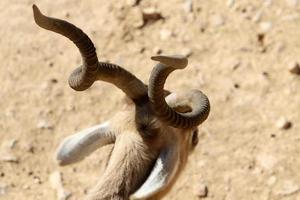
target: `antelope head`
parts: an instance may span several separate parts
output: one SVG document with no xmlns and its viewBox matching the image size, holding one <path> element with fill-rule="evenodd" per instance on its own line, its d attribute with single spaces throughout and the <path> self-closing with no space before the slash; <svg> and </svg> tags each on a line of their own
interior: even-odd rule
<svg viewBox="0 0 300 200">
<path fill-rule="evenodd" d="M 152 71 L 148 86 L 132 74 L 121 67 L 113 64 L 98 61 L 94 45 L 90 39 L 83 31 L 67 21 L 48 17 L 42 14 L 37 6 L 33 5 L 34 18 L 36 23 L 43 28 L 60 34 L 70 39 L 78 48 L 82 57 L 82 65 L 74 70 L 69 77 L 69 86 L 75 90 L 82 91 L 87 89 L 97 80 L 105 81 L 113 84 L 124 92 L 130 101 L 125 110 L 117 112 L 115 116 L 108 121 L 84 130 L 68 137 L 61 143 L 56 156 L 59 165 L 67 165 L 80 161 L 99 148 L 109 144 L 114 144 L 105 170 L 97 183 L 87 196 L 88 200 L 117 199 L 121 200 L 132 199 L 159 199 L 168 192 L 185 166 L 189 153 L 196 145 L 198 141 L 198 127 L 208 116 L 210 107 L 208 98 L 199 90 L 194 90 L 177 93 L 170 93 L 164 89 L 164 84 L 168 76 L 173 70 L 186 68 L 188 62 L 185 56 L 154 56 L 150 58 L 158 62 Z"/>
</svg>

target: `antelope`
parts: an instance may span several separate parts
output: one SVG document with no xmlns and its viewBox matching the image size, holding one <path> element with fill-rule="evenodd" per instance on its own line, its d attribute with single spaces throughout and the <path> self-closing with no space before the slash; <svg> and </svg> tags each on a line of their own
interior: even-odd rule
<svg viewBox="0 0 300 200">
<path fill-rule="evenodd" d="M 152 56 L 151 59 L 158 62 L 152 71 L 148 86 L 128 71 L 117 65 L 98 61 L 96 50 L 92 41 L 83 31 L 74 25 L 64 20 L 49 17 L 42 14 L 37 6 L 33 4 L 33 13 L 36 24 L 42 28 L 58 33 L 70 39 L 80 51 L 82 59 L 82 65 L 74 70 L 71 74 L 68 81 L 71 88 L 77 91 L 83 91 L 89 88 L 96 80 L 105 81 L 114 85 L 123 91 L 129 100 L 125 109 L 116 113 L 114 117 L 108 121 L 81 131 L 64 139 L 58 149 L 56 156 L 57 161 L 60 166 L 72 164 L 80 161 L 98 149 L 106 145 L 113 144 L 113 148 L 110 154 L 106 168 L 96 185 L 87 194 L 86 200 L 97 200 L 160 199 L 171 189 L 179 175 L 185 167 L 189 155 L 198 143 L 198 126 L 208 118 L 210 106 L 207 96 L 198 90 L 193 90 L 175 93 L 164 90 L 164 84 L 169 74 L 177 69 L 184 69 L 189 62 L 185 56 L 177 55 L 173 56 L 163 55 Z"/>
</svg>

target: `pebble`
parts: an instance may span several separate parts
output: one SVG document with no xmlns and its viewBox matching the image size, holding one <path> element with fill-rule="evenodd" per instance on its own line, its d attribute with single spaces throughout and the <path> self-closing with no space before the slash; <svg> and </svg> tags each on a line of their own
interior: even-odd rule
<svg viewBox="0 0 300 200">
<path fill-rule="evenodd" d="M 280 188 L 277 190 L 277 194 L 283 196 L 289 196 L 294 194 L 300 190 L 299 184 L 298 186 L 294 181 L 290 180 L 287 180 L 285 181 L 280 184 Z"/>
<path fill-rule="evenodd" d="M 127 0 L 126 2 L 128 6 L 132 6 L 133 7 L 139 5 L 139 3 L 142 1 L 140 0 Z"/>
<path fill-rule="evenodd" d="M 264 34 L 261 33 L 257 35 L 257 39 L 260 45 L 263 46 L 264 46 L 264 44 L 265 34 Z"/>
<path fill-rule="evenodd" d="M 234 6 L 235 2 L 235 0 L 227 0 L 226 5 L 226 6 L 230 8 Z"/>
<path fill-rule="evenodd" d="M 276 183 L 277 179 L 276 176 L 272 176 L 268 178 L 270 179 L 267 180 L 267 184 L 268 186 L 272 186 Z"/>
<path fill-rule="evenodd" d="M 286 44 L 284 42 L 280 41 L 276 43 L 274 48 L 277 53 L 282 53 L 286 48 Z"/>
<path fill-rule="evenodd" d="M 150 8 L 146 8 L 142 10 L 142 15 L 144 23 L 145 24 L 150 21 L 156 21 L 162 19 L 163 19 L 163 17 L 159 11 L 156 8 L 152 7 L 148 7 Z"/>
<path fill-rule="evenodd" d="M 286 130 L 291 128 L 292 127 L 292 123 L 284 117 L 281 117 L 276 123 L 276 125 L 279 129 Z"/>
<path fill-rule="evenodd" d="M 0 183 L 0 197 L 5 195 L 6 194 L 7 186 L 4 184 Z"/>
<path fill-rule="evenodd" d="M 34 179 L 33 179 L 35 184 L 41 184 L 42 182 L 40 178 L 41 177 L 35 176 L 34 175 Z"/>
<path fill-rule="evenodd" d="M 272 28 L 272 23 L 270 22 L 261 22 L 259 25 L 260 31 L 261 33 L 265 33 L 269 32 Z"/>
<path fill-rule="evenodd" d="M 195 192 L 194 192 L 197 197 L 200 198 L 206 198 L 208 195 L 208 188 L 206 184 L 202 183 L 201 183 L 197 185 L 195 189 Z"/>
<path fill-rule="evenodd" d="M 163 51 L 161 48 L 156 46 L 155 48 L 154 46 L 153 53 L 153 54 L 158 55 L 162 53 Z"/>
<path fill-rule="evenodd" d="M 252 21 L 256 23 L 260 22 L 262 18 L 263 14 L 263 10 L 258 11 L 254 16 L 253 15 Z"/>
<path fill-rule="evenodd" d="M 70 13 L 68 12 L 67 12 L 64 14 L 66 18 L 69 18 L 70 17 Z"/>
<path fill-rule="evenodd" d="M 272 5 L 273 1 L 274 0 L 265 0 L 264 5 L 264 7 L 270 7 Z"/>
<path fill-rule="evenodd" d="M 269 154 L 263 153 L 261 154 L 260 154 L 256 157 L 256 161 L 258 165 L 262 167 L 264 170 L 268 170 L 271 171 L 276 165 L 278 161 L 277 160 L 274 156 L 273 156 Z"/>
<path fill-rule="evenodd" d="M 238 69 L 241 65 L 242 64 L 240 60 L 235 60 L 231 63 L 230 67 L 231 66 L 232 71 L 234 71 Z"/>
<path fill-rule="evenodd" d="M 44 91 L 49 92 L 51 89 L 51 83 L 48 81 L 46 81 L 40 85 L 40 89 Z"/>
<path fill-rule="evenodd" d="M 53 129 L 54 128 L 53 125 L 51 125 L 48 121 L 44 119 L 40 119 L 37 124 L 37 128 L 42 129 Z"/>
<path fill-rule="evenodd" d="M 10 154 L 5 154 L 0 156 L 0 161 L 14 163 L 18 163 L 19 161 L 19 160 L 15 155 L 8 153 Z"/>
<path fill-rule="evenodd" d="M 18 141 L 16 139 L 12 139 L 12 140 L 8 142 L 8 147 L 11 149 L 13 149 L 16 145 Z"/>
<path fill-rule="evenodd" d="M 300 75 L 300 67 L 298 63 L 296 62 L 292 62 L 294 63 L 291 63 L 288 67 L 289 72 L 293 74 Z"/>
<path fill-rule="evenodd" d="M 145 25 L 145 22 L 144 22 L 141 10 L 137 7 L 135 8 L 131 8 L 131 18 L 130 20 L 134 28 L 140 29 L 141 28 Z"/>
<path fill-rule="evenodd" d="M 181 55 L 188 57 L 192 55 L 193 53 L 192 49 L 188 48 L 185 48 L 181 50 Z"/>
<path fill-rule="evenodd" d="M 48 65 L 50 66 L 48 67 L 53 67 L 54 65 L 53 61 L 52 63 L 51 61 Z"/>
<path fill-rule="evenodd" d="M 211 19 L 211 22 L 214 27 L 219 27 L 224 25 L 225 24 L 225 20 L 223 16 L 216 14 L 218 15 L 214 15 Z"/>
<path fill-rule="evenodd" d="M 167 29 L 162 29 L 160 32 L 160 39 L 163 40 L 167 40 L 173 35 L 172 31 L 171 31 Z"/>
<path fill-rule="evenodd" d="M 54 171 L 56 172 L 51 173 L 49 179 L 51 186 L 55 191 L 56 189 L 57 195 L 57 199 L 60 200 L 66 200 L 70 198 L 71 197 L 71 193 L 66 191 L 63 186 L 62 180 L 62 176 L 60 172 L 58 171 Z"/>
<path fill-rule="evenodd" d="M 33 145 L 29 143 L 24 146 L 25 151 L 30 153 L 34 153 L 35 149 Z"/>
<path fill-rule="evenodd" d="M 183 9 L 188 13 L 193 11 L 193 0 L 185 0 L 184 4 L 183 5 Z"/>
<path fill-rule="evenodd" d="M 26 184 L 21 187 L 25 190 L 29 190 L 31 188 L 30 185 L 28 185 Z"/>
</svg>

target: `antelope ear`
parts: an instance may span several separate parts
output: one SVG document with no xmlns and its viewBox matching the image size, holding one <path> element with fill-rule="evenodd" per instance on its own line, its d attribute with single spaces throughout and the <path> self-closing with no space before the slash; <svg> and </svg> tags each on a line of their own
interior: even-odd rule
<svg viewBox="0 0 300 200">
<path fill-rule="evenodd" d="M 173 179 L 178 170 L 179 162 L 179 153 L 176 145 L 173 145 L 166 148 L 161 151 L 151 172 L 149 176 L 142 186 L 133 194 L 131 195 L 131 199 L 145 199 L 161 191 L 168 186 L 168 185 Z"/>
<path fill-rule="evenodd" d="M 111 132 L 109 122 L 105 122 L 105 123 L 95 126 L 89 128 L 81 131 L 64 139 L 64 140 L 59 147 L 56 155 L 56 159 L 61 166 L 71 164 L 80 161 L 97 149 L 105 145 L 113 143 L 115 140 L 115 136 L 113 132 Z"/>
</svg>

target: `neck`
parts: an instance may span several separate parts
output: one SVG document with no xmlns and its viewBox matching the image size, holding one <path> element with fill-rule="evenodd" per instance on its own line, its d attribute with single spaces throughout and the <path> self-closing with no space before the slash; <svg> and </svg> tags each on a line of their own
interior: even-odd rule
<svg viewBox="0 0 300 200">
<path fill-rule="evenodd" d="M 125 200 L 129 199 L 130 194 L 137 190 L 145 180 L 149 174 L 152 167 L 155 156 L 155 153 L 144 153 L 146 152 L 150 152 L 147 146 L 144 145 L 140 138 L 135 135 L 136 134 L 126 133 L 127 134 L 122 133 L 118 138 L 116 142 L 107 167 L 105 171 L 100 180 L 90 193 L 87 200 Z"/>
</svg>

